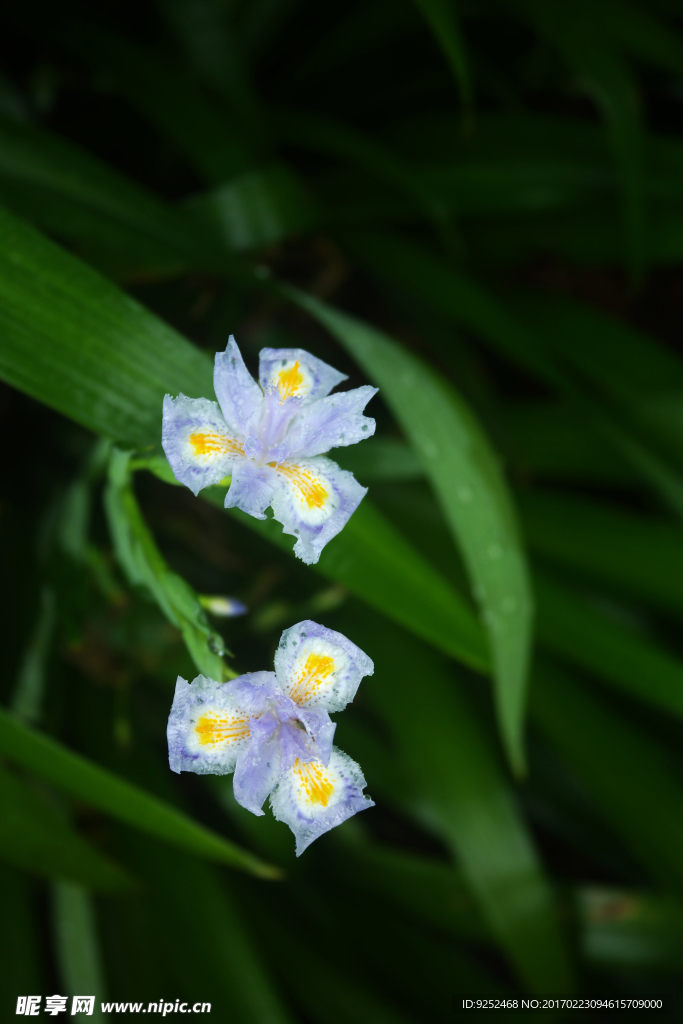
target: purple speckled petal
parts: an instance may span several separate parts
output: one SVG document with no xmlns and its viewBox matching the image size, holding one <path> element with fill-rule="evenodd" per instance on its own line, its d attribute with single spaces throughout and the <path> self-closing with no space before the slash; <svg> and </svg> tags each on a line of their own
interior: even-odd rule
<svg viewBox="0 0 683 1024">
<path fill-rule="evenodd" d="M 250 724 L 251 716 L 262 713 L 271 692 L 280 692 L 274 673 L 258 672 L 239 677 L 231 682 L 221 684 L 200 675 L 190 684 L 179 676 L 168 722 L 167 732 L 170 768 L 175 772 L 190 771 L 200 774 L 227 774 L 233 771 L 241 753 L 248 748 L 251 733 Z"/>
<path fill-rule="evenodd" d="M 282 690 L 303 710 L 319 708 L 332 712 L 340 711 L 354 698 L 363 677 L 373 675 L 374 663 L 365 653 L 342 634 L 309 620 L 305 620 L 283 631 L 274 661 L 275 673 Z"/>
<path fill-rule="evenodd" d="M 216 353 L 214 369 L 214 389 L 226 422 L 233 430 L 245 435 L 249 432 L 250 423 L 258 418 L 263 401 L 263 392 L 247 370 L 236 342 L 231 335 L 224 353 Z"/>
<path fill-rule="evenodd" d="M 334 447 L 351 445 L 370 437 L 375 433 L 375 420 L 363 415 L 363 410 L 371 398 L 377 393 L 379 389 L 369 386 L 364 386 L 353 390 L 326 397 L 309 405 L 305 405 L 292 421 L 287 434 L 287 440 L 294 457 L 319 456 Z"/>
<path fill-rule="evenodd" d="M 334 747 L 327 768 L 320 762 L 312 762 L 305 764 L 298 762 L 284 774 L 271 794 L 271 804 L 275 817 L 289 826 L 296 838 L 296 853 L 299 857 L 314 840 L 360 811 L 374 806 L 374 802 L 362 792 L 366 784 L 361 768 L 347 755 Z"/>
<path fill-rule="evenodd" d="M 302 399 L 291 397 L 282 402 L 276 392 L 270 391 L 265 395 L 258 420 L 248 438 L 245 451 L 248 457 L 271 463 L 283 462 L 292 453 L 292 444 L 289 438 L 290 424 L 302 407 Z"/>
<path fill-rule="evenodd" d="M 235 771 L 234 790 L 236 801 L 256 815 L 262 814 L 262 805 L 282 775 L 299 759 L 304 762 L 318 759 L 325 752 L 298 719 L 284 719 L 275 708 L 267 711 L 258 718 L 251 721 L 251 737 L 247 748 L 240 753 Z M 324 729 L 324 723 L 321 723 L 325 741 L 330 728 Z M 334 732 L 334 724 L 329 722 Z M 295 714 L 299 710 L 293 707 Z"/>
<path fill-rule="evenodd" d="M 311 402 L 328 394 L 333 388 L 348 377 L 302 349 L 281 349 L 263 348 L 260 353 L 259 380 L 264 392 L 275 390 L 283 401 L 293 397 L 301 399 L 306 402 Z"/>
<path fill-rule="evenodd" d="M 280 485 L 274 493 L 271 502 L 275 519 L 283 525 L 283 532 L 298 537 L 293 553 L 307 564 L 316 564 L 324 547 L 346 524 L 367 491 L 355 479 L 352 473 L 343 470 L 333 461 L 320 456 L 312 459 L 293 460 L 280 464 L 274 472 L 280 478 Z"/>
<path fill-rule="evenodd" d="M 234 465 L 231 485 L 226 495 L 224 504 L 226 508 L 235 507 L 258 519 L 266 519 L 265 509 L 272 504 L 276 492 L 282 484 L 275 470 L 267 465 L 259 466 L 256 462 L 245 459 Z"/>
<path fill-rule="evenodd" d="M 279 735 L 281 724 L 276 715 L 269 711 L 253 723 L 251 740 L 247 748 L 242 753 L 236 768 L 233 786 L 236 801 L 256 815 L 263 815 L 262 805 L 277 783 L 286 767 Z"/>
<path fill-rule="evenodd" d="M 166 394 L 163 405 L 162 444 L 170 465 L 177 479 L 188 486 L 195 495 L 203 488 L 216 483 L 233 472 L 234 461 L 244 461 L 243 436 L 234 434 L 227 425 L 217 403 L 204 399 L 191 399 L 181 394 L 176 400 Z"/>
</svg>

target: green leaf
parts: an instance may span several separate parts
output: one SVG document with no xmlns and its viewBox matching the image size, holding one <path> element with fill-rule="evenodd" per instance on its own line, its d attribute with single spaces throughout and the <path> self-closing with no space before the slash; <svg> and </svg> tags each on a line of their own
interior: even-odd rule
<svg viewBox="0 0 683 1024">
<path fill-rule="evenodd" d="M 537 992 L 569 991 L 572 986 L 571 973 L 550 892 L 531 837 L 521 817 L 512 792 L 492 744 L 469 705 L 458 682 L 434 654 L 388 623 L 357 614 L 348 623 L 354 637 L 375 661 L 376 672 L 364 694 L 381 713 L 393 735 L 400 765 L 407 770 L 423 813 L 456 856 L 462 876 L 469 885 L 492 932 L 528 989 Z M 343 747 L 344 723 L 340 723 L 338 740 Z"/>
<path fill-rule="evenodd" d="M 141 446 L 159 444 L 162 402 L 165 392 L 212 395 L 212 374 L 210 361 L 169 327 L 90 268 L 43 237 L 38 232 L 0 208 L 0 233 L 4 241 L 0 255 L 0 378 L 102 435 Z"/>
<path fill-rule="evenodd" d="M 605 818 L 623 839 L 644 866 L 680 896 L 683 892 L 683 789 L 659 740 L 633 725 L 602 700 L 574 680 L 570 674 L 549 663 L 539 664 L 532 688 L 531 711 L 533 719 L 570 765 L 599 806 Z"/>
<path fill-rule="evenodd" d="M 0 803 L 2 810 L 0 817 L 0 857 L 10 863 L 49 878 L 64 878 L 99 888 L 119 890 L 129 886 L 132 880 L 115 864 L 90 845 L 61 818 L 45 799 L 41 798 L 15 775 L 0 766 Z"/>
<path fill-rule="evenodd" d="M 472 93 L 466 49 L 453 3 L 449 3 L 448 0 L 415 0 L 416 5 L 428 23 L 446 56 L 459 86 L 462 103 L 467 107 L 471 103 Z"/>
<path fill-rule="evenodd" d="M 110 283 L 9 214 L 0 212 L 0 229 L 6 230 L 7 248 L 0 255 L 0 377 L 97 432 L 123 443 L 159 445 L 162 401 L 165 393 L 212 396 L 211 365 L 204 355 Z M 480 628 L 465 601 L 425 563 L 382 517 L 368 513 L 364 521 L 362 505 L 338 539 L 327 548 L 322 560 L 332 578 L 349 579 L 355 590 L 367 586 L 369 599 L 453 655 L 482 670 L 489 664 Z M 273 531 L 277 543 L 282 543 L 281 528 L 248 518 L 249 526 Z M 124 551 L 127 529 L 123 524 L 118 536 L 120 554 Z M 36 289 L 41 289 L 41 305 L 35 305 Z M 342 542 L 337 558 L 332 552 Z M 351 544 L 349 530 L 356 531 Z"/>
<path fill-rule="evenodd" d="M 93 904 L 88 890 L 74 883 L 56 882 L 52 891 L 53 931 L 55 955 L 63 989 L 71 996 L 86 992 L 96 996 L 92 1021 L 104 1022 L 105 1018 L 99 1004 L 106 994 L 98 933 Z"/>
<path fill-rule="evenodd" d="M 379 387 L 395 417 L 411 441 L 438 496 L 447 521 L 465 559 L 476 598 L 481 606 L 491 645 L 496 687 L 496 706 L 499 725 L 511 762 L 518 773 L 524 771 L 523 736 L 526 679 L 531 638 L 532 600 L 525 557 L 517 529 L 514 510 L 497 459 L 471 411 L 457 393 L 420 360 L 378 330 L 300 292 L 287 289 L 290 296 L 333 334 Z"/>
<path fill-rule="evenodd" d="M 144 520 L 133 491 L 129 453 L 114 449 L 111 455 L 107 487 L 105 491 L 105 507 L 117 557 L 131 585 L 144 587 L 154 599 L 167 619 L 180 630 L 191 657 L 200 673 L 219 682 L 236 677 L 237 673 L 228 667 L 223 659 L 225 644 L 223 638 L 210 627 L 206 614 L 196 593 L 185 580 L 170 570 L 158 549 L 151 533 Z"/>
<path fill-rule="evenodd" d="M 277 871 L 240 848 L 200 825 L 181 812 L 74 752 L 47 736 L 24 727 L 0 709 L 0 753 L 62 790 L 124 823 L 162 840 L 207 858 L 221 862 L 263 878 L 278 877 Z"/>
<path fill-rule="evenodd" d="M 673 655 L 649 638 L 623 626 L 559 583 L 548 574 L 536 571 L 533 576 L 538 603 L 538 640 L 544 647 L 642 700 L 678 717 L 683 717 L 683 664 Z"/>
<path fill-rule="evenodd" d="M 344 586 L 351 592 L 447 654 L 480 671 L 487 671 L 490 663 L 483 632 L 465 600 L 419 553 L 401 533 L 365 498 L 342 531 L 324 550 L 314 570 Z M 242 524 L 287 551 L 293 548 L 293 540 L 283 535 L 281 525 L 273 519 L 260 521 L 235 509 L 229 513 Z M 212 503 L 222 506 L 224 493 L 203 492 Z"/>
</svg>

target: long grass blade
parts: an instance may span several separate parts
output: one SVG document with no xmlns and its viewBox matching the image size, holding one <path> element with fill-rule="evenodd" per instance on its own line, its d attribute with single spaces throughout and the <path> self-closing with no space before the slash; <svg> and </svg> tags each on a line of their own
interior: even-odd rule
<svg viewBox="0 0 683 1024">
<path fill-rule="evenodd" d="M 421 361 L 384 334 L 366 324 L 299 292 L 289 291 L 290 296 L 334 335 L 380 388 L 393 413 L 413 445 L 436 492 L 456 543 L 460 546 L 491 643 L 498 722 L 511 763 L 518 773 L 524 768 L 523 737 L 526 680 L 532 625 L 532 599 L 525 557 L 515 521 L 515 513 L 497 459 L 477 421 L 460 396 Z"/>
<path fill-rule="evenodd" d="M 197 823 L 180 811 L 76 753 L 49 737 L 19 724 L 0 709 L 0 752 L 11 761 L 33 772 L 56 787 L 128 825 L 204 857 L 221 862 L 263 878 L 278 877 L 277 870 Z"/>
</svg>

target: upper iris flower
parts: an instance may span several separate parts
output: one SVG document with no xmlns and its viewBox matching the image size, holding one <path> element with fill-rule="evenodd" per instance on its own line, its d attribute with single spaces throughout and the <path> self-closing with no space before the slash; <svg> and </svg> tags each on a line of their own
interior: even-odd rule
<svg viewBox="0 0 683 1024">
<path fill-rule="evenodd" d="M 221 684 L 200 675 L 190 684 L 179 676 L 167 729 L 170 768 L 175 772 L 192 771 L 201 774 L 234 774 L 234 795 L 240 804 L 257 815 L 263 815 L 262 806 L 268 796 L 276 818 L 287 823 L 295 834 L 297 857 L 314 839 L 362 810 L 375 805 L 362 791 L 366 784 L 360 767 L 347 755 L 331 744 L 336 726 L 328 713 L 342 710 L 354 697 L 362 678 L 375 670 L 370 658 L 342 634 L 306 620 L 284 631 L 274 661 L 275 672 L 253 672 Z"/>
<path fill-rule="evenodd" d="M 265 510 L 269 505 L 286 532 L 298 538 L 293 552 L 308 564 L 317 562 L 324 545 L 342 529 L 366 493 L 352 475 L 321 455 L 333 447 L 350 445 L 373 435 L 376 421 L 363 415 L 363 409 L 377 390 L 369 385 L 331 396 L 328 392 L 347 377 L 302 349 L 261 349 L 258 384 L 248 372 L 232 336 L 225 352 L 215 354 L 214 387 L 218 402 L 167 395 L 164 400 L 162 444 L 175 476 L 195 493 L 231 474 L 233 480 L 225 499 L 225 507 L 237 507 L 256 518 L 265 519 Z"/>
</svg>

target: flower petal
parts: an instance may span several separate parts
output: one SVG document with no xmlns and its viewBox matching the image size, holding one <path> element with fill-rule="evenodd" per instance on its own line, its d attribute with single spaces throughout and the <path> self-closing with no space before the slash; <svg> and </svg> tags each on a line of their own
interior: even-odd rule
<svg viewBox="0 0 683 1024">
<path fill-rule="evenodd" d="M 273 468 L 280 482 L 271 502 L 275 519 L 283 525 L 283 532 L 298 537 L 293 553 L 307 564 L 316 563 L 324 546 L 342 529 L 367 492 L 355 479 L 352 473 L 343 470 L 331 460 L 319 456 L 315 458 L 284 462 Z"/>
<path fill-rule="evenodd" d="M 231 485 L 226 495 L 224 504 L 226 508 L 236 507 L 248 514 L 258 519 L 266 519 L 265 510 L 273 502 L 275 493 L 282 484 L 271 466 L 261 466 L 252 460 L 244 459 L 234 465 Z"/>
<path fill-rule="evenodd" d="M 263 391 L 249 373 L 233 336 L 230 336 L 225 352 L 216 354 L 214 368 L 214 389 L 227 424 L 236 432 L 246 435 L 250 421 L 258 416 L 263 400 Z"/>
<path fill-rule="evenodd" d="M 293 397 L 310 401 L 324 397 L 338 384 L 348 377 L 302 349 L 281 349 L 263 348 L 260 353 L 259 381 L 264 391 L 278 390 L 281 402 Z"/>
<path fill-rule="evenodd" d="M 309 735 L 313 740 L 312 748 L 315 752 L 317 757 L 326 766 L 328 765 L 332 750 L 333 739 L 337 724 L 331 720 L 327 710 L 322 707 L 317 708 L 299 707 L 298 719 L 303 723 Z"/>
<path fill-rule="evenodd" d="M 263 707 L 263 699 L 268 691 L 261 683 L 276 685 L 274 673 L 250 673 L 224 685 L 200 675 L 190 684 L 179 676 L 167 728 L 170 767 L 174 772 L 191 771 L 200 774 L 228 774 L 234 770 L 239 756 L 249 745 L 251 733 L 250 718 Z"/>
<path fill-rule="evenodd" d="M 302 708 L 323 708 L 330 712 L 340 711 L 354 698 L 362 678 L 374 674 L 374 663 L 363 651 L 341 634 L 309 620 L 304 620 L 283 632 L 274 660 L 276 678 L 285 694 Z"/>
<path fill-rule="evenodd" d="M 313 456 L 325 453 L 334 447 L 351 445 L 372 436 L 375 431 L 375 420 L 363 415 L 363 410 L 371 398 L 378 392 L 377 388 L 367 385 L 349 391 L 326 397 L 303 408 L 294 418 L 286 435 L 291 452 L 298 456 Z"/>
<path fill-rule="evenodd" d="M 250 743 L 242 753 L 236 768 L 233 789 L 236 801 L 257 816 L 263 815 L 262 805 L 277 783 L 287 766 L 279 736 L 280 726 L 279 719 L 269 711 L 252 723 L 253 733 Z"/>
<path fill-rule="evenodd" d="M 244 457 L 243 439 L 228 428 L 217 403 L 204 399 L 191 399 L 182 394 L 175 400 L 169 394 L 164 397 L 163 410 L 162 444 L 170 465 L 177 479 L 188 486 L 195 495 L 204 487 L 217 483 L 232 472 L 234 460 Z"/>
<path fill-rule="evenodd" d="M 276 819 L 287 823 L 296 837 L 296 853 L 298 857 L 318 837 L 362 810 L 374 806 L 374 802 L 362 792 L 367 783 L 360 768 L 348 755 L 334 747 L 327 768 L 319 760 L 305 764 L 298 761 L 284 774 L 271 794 L 271 805 Z"/>
<path fill-rule="evenodd" d="M 332 749 L 332 739 L 336 726 L 325 711 L 301 712 L 300 717 L 284 720 L 273 706 L 263 714 L 251 720 L 251 738 L 247 747 L 239 756 L 235 772 L 234 785 L 235 798 L 244 807 L 257 815 L 261 815 L 263 803 L 280 779 L 297 762 L 319 761 L 324 765 L 328 764 Z"/>
</svg>

